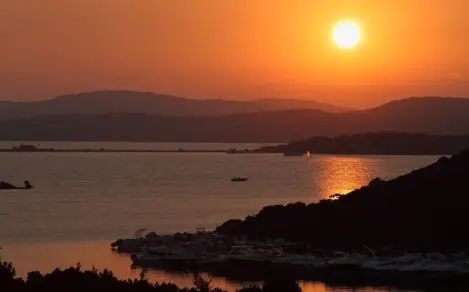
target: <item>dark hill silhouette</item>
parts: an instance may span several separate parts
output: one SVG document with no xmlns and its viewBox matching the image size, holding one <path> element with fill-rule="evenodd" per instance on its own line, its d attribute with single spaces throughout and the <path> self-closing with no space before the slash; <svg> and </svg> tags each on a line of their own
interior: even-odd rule
<svg viewBox="0 0 469 292">
<path fill-rule="evenodd" d="M 318 109 L 335 113 L 349 111 L 347 109 L 324 103 L 308 100 L 282 99 L 264 99 L 249 101 L 223 100 L 222 99 L 200 100 L 190 99 L 148 92 L 109 90 L 111 91 L 99 91 L 59 96 L 49 100 L 26 102 L 0 102 L 0 119 L 15 119 L 36 117 L 42 115 L 65 114 L 96 114 L 119 113 L 140 113 L 170 116 L 210 116 L 243 113 L 253 113 L 263 111 L 298 109 Z"/>
<path fill-rule="evenodd" d="M 169 141 L 178 142 L 280 142 L 291 137 L 304 137 L 304 124 L 316 116 L 331 117 L 322 111 L 292 110 L 293 111 L 269 112 L 250 114 L 229 115 L 218 117 L 169 117 L 141 114 L 108 114 L 86 115 L 53 115 L 34 118 L 0 122 L 0 140 L 46 140 L 85 141 L 150 141 L 165 142 Z M 269 130 L 271 126 L 275 126 L 274 130 Z"/>
<path fill-rule="evenodd" d="M 467 209 L 469 198 L 465 190 L 469 179 L 469 149 L 448 158 L 441 158 L 433 164 L 386 182 L 379 179 L 373 180 L 369 185 L 333 200 L 323 200 L 317 203 L 306 205 L 302 203 L 266 207 L 255 216 L 249 216 L 244 220 L 230 220 L 217 228 L 217 232 L 233 235 L 245 235 L 251 238 L 284 238 L 294 240 L 306 240 L 317 246 L 331 247 L 335 246 L 350 247 L 357 247 L 364 244 L 376 247 L 382 247 L 392 245 L 403 248 L 413 248 L 421 250 L 435 250 L 458 249 L 467 250 L 469 243 L 467 235 L 469 231 L 469 213 Z"/>
<path fill-rule="evenodd" d="M 350 135 L 344 135 L 333 137 L 316 136 L 307 139 L 290 142 L 291 143 L 275 146 L 266 146 L 256 150 L 256 152 L 267 153 L 305 153 L 308 151 L 313 154 L 355 154 L 368 155 L 377 154 L 400 155 L 442 155 L 453 154 L 469 147 L 469 135 L 453 136 L 445 136 L 414 133 L 381 132 L 379 133 L 366 133 Z"/>
<path fill-rule="evenodd" d="M 412 97 L 406 99 L 396 100 L 372 109 L 347 113 L 348 121 L 348 127 L 356 129 L 361 127 L 363 132 L 368 131 L 372 132 L 379 131 L 394 131 L 417 132 L 423 132 L 433 134 L 469 134 L 467 125 L 469 110 L 469 98 L 435 97 Z M 371 122 L 377 124 L 368 124 Z"/>
<path fill-rule="evenodd" d="M 469 134 L 469 99 L 457 98 L 411 98 L 385 104 L 379 107 L 367 110 L 337 114 L 328 113 L 318 110 L 288 110 L 206 117 L 176 117 L 131 113 L 96 114 L 88 115 L 51 115 L 32 118 L 0 122 L 0 140 L 48 140 L 145 141 L 226 142 L 265 142 L 278 143 L 308 138 L 314 136 L 335 136 L 345 134 L 388 131 L 445 135 L 462 135 Z"/>
</svg>

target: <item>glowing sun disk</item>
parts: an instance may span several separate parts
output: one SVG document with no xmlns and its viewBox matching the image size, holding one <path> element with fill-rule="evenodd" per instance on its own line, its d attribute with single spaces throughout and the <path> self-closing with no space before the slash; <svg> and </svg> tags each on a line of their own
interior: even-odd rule
<svg viewBox="0 0 469 292">
<path fill-rule="evenodd" d="M 360 28 L 355 22 L 351 21 L 344 21 L 339 23 L 334 27 L 333 34 L 333 39 L 336 45 L 341 48 L 351 48 L 355 46 L 359 42 L 361 38 Z"/>
</svg>

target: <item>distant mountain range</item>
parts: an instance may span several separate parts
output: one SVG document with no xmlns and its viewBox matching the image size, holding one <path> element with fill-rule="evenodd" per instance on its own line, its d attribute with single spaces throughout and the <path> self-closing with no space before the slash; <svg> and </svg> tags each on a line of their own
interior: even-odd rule
<svg viewBox="0 0 469 292">
<path fill-rule="evenodd" d="M 333 136 L 369 132 L 400 132 L 448 135 L 460 135 L 469 134 L 469 99 L 429 97 L 418 98 L 414 97 L 391 102 L 375 108 L 365 110 L 337 113 L 306 109 L 267 111 L 251 113 L 231 114 L 220 116 L 166 116 L 143 113 L 100 113 L 98 108 L 88 109 L 96 114 L 52 114 L 4 121 L 0 122 L 0 140 L 59 140 L 82 141 L 129 141 L 192 142 L 260 142 L 281 143 L 316 136 Z M 82 101 L 78 96 L 72 99 L 77 103 L 82 102 L 82 108 L 92 103 L 85 96 Z M 133 103 L 129 102 L 128 111 L 132 111 Z M 196 112 L 196 105 L 198 101 L 194 101 L 193 111 Z M 117 110 L 107 98 L 110 107 Z M 68 101 L 69 97 L 58 98 Z"/>
<path fill-rule="evenodd" d="M 220 99 L 202 100 L 190 99 L 168 95 L 157 94 L 149 92 L 125 91 L 113 91 L 99 91 L 59 96 L 53 99 L 27 102 L 16 102 L 6 101 L 0 102 L 0 120 L 28 118 L 44 115 L 65 114 L 98 114 L 121 113 L 139 113 L 169 116 L 218 116 L 231 114 L 252 113 L 267 111 L 298 109 L 316 109 L 333 113 L 340 113 L 352 110 L 328 104 L 310 100 L 282 99 L 264 99 L 249 101 L 225 100 Z"/>
</svg>

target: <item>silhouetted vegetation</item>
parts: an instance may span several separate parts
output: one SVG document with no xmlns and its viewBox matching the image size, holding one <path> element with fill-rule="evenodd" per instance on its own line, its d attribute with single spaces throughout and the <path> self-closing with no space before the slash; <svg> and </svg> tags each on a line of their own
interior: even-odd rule
<svg viewBox="0 0 469 292">
<path fill-rule="evenodd" d="M 443 136 L 422 134 L 387 132 L 379 133 L 367 133 L 351 135 L 343 135 L 335 137 L 314 137 L 302 140 L 295 141 L 284 145 L 263 147 L 255 151 L 258 152 L 277 153 L 294 152 L 304 153 L 308 151 L 313 154 L 371 154 L 394 155 L 443 155 L 456 153 L 463 150 L 469 146 L 469 135 L 459 136 Z"/>
<path fill-rule="evenodd" d="M 70 106 L 66 97 L 57 101 L 57 108 L 52 111 L 45 110 L 37 111 L 34 116 L 26 112 L 24 116 L 0 122 L 0 140 L 41 141 L 126 141 L 185 142 L 266 142 L 277 143 L 297 140 L 315 136 L 335 136 L 345 134 L 388 131 L 445 135 L 465 135 L 469 133 L 469 99 L 459 98 L 412 98 L 391 102 L 376 108 L 366 110 L 341 113 L 329 113 L 324 111 L 311 109 L 295 110 L 280 110 L 281 108 L 260 109 L 250 113 L 213 116 L 197 116 L 199 109 L 195 106 L 185 106 L 185 112 L 189 111 L 193 115 L 177 113 L 170 109 L 164 110 L 160 107 L 147 105 L 146 109 L 158 109 L 159 113 L 139 110 L 143 107 L 134 107 L 138 102 L 125 102 L 125 111 L 109 98 L 99 106 L 80 106 L 76 104 L 93 104 L 93 99 L 89 100 L 84 96 L 78 96 Z M 20 111 L 16 105 L 11 108 L 4 113 L 14 113 Z M 108 109 L 110 104 L 118 108 L 115 110 Z M 150 96 L 143 99 L 154 98 Z"/>
<path fill-rule="evenodd" d="M 25 280 L 16 277 L 14 268 L 11 263 L 0 262 L 0 291 L 5 292 L 65 292 L 101 291 L 126 292 L 224 292 L 224 290 L 212 286 L 210 282 L 206 280 L 196 273 L 194 275 L 193 288 L 180 288 L 173 284 L 163 283 L 159 283 L 153 284 L 142 278 L 138 280 L 120 280 L 114 276 L 112 272 L 108 270 L 99 271 L 94 269 L 87 271 L 83 271 L 80 265 L 63 270 L 56 269 L 52 273 L 44 275 L 38 272 L 30 272 Z M 260 292 L 264 291 L 273 292 L 302 292 L 294 279 L 290 278 L 273 278 L 266 281 L 263 287 L 252 286 L 244 288 L 238 290 L 238 292 Z"/>
<path fill-rule="evenodd" d="M 435 163 L 387 182 L 376 178 L 370 184 L 345 195 L 339 196 L 335 199 L 325 199 L 313 204 L 297 203 L 265 207 L 256 216 L 249 216 L 244 220 L 231 220 L 216 228 L 219 233 L 237 236 L 246 236 L 253 239 L 282 238 L 298 241 L 306 241 L 317 247 L 359 248 L 364 244 L 373 247 L 383 247 L 390 246 L 424 251 L 433 250 L 467 250 L 469 246 L 469 220 L 467 186 L 469 179 L 469 149 L 448 158 L 442 157 Z"/>
</svg>

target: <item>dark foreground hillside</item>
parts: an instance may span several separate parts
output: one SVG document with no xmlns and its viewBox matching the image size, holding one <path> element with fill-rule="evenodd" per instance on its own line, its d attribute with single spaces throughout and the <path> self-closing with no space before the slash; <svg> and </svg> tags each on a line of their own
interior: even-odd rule
<svg viewBox="0 0 469 292">
<path fill-rule="evenodd" d="M 374 247 L 390 246 L 423 250 L 447 250 L 452 249 L 469 250 L 469 196 L 468 192 L 469 174 L 469 149 L 448 158 L 441 158 L 433 164 L 386 182 L 379 179 L 373 180 L 369 185 L 333 200 L 325 200 L 307 205 L 303 203 L 265 207 L 256 216 L 249 216 L 244 220 L 231 220 L 216 228 L 219 233 L 234 235 L 245 235 L 251 238 L 282 238 L 308 241 L 315 246 L 328 247 L 357 247 L 364 244 Z"/>
</svg>

